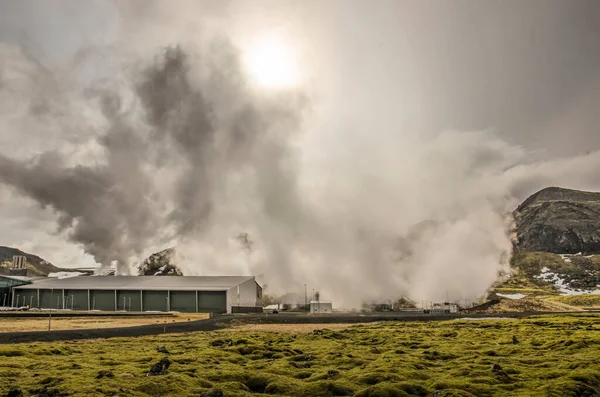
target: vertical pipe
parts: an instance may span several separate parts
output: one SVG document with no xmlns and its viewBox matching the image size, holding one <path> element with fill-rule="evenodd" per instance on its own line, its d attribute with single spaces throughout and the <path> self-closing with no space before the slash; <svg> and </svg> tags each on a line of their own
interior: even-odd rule
<svg viewBox="0 0 600 397">
<path fill-rule="evenodd" d="M 65 291 L 63 288 L 62 293 L 62 298 L 63 302 L 62 303 L 63 309 L 65 309 L 65 298 L 64 300 L 65 295 Z"/>
<path fill-rule="evenodd" d="M 52 330 L 51 329 L 51 316 L 52 310 L 53 292 L 53 288 L 51 291 L 50 307 L 49 314 L 48 331 Z"/>
<path fill-rule="evenodd" d="M 305 294 L 305 313 L 308 314 L 307 296 L 307 286 L 308 285 L 304 284 Z"/>
<path fill-rule="evenodd" d="M 196 289 L 195 294 L 196 298 L 195 302 L 196 312 L 197 313 L 199 312 L 198 297 L 198 292 Z"/>
<path fill-rule="evenodd" d="M 123 296 L 124 302 L 123 307 L 123 311 L 126 311 L 126 298 L 127 297 Z"/>
<path fill-rule="evenodd" d="M 167 293 L 167 312 L 171 311 L 170 310 L 171 305 L 170 300 L 170 290 L 168 290 Z"/>
<path fill-rule="evenodd" d="M 40 297 L 40 293 L 38 288 L 37 290 L 37 307 L 41 309 Z"/>
<path fill-rule="evenodd" d="M 143 311 L 143 292 L 144 291 L 140 290 L 140 311 Z"/>
<path fill-rule="evenodd" d="M 118 311 L 117 293 L 117 292 L 116 288 L 114 291 L 114 311 Z"/>
<path fill-rule="evenodd" d="M 88 288 L 87 293 L 87 310 L 89 311 L 91 307 L 90 302 L 90 291 Z"/>
</svg>

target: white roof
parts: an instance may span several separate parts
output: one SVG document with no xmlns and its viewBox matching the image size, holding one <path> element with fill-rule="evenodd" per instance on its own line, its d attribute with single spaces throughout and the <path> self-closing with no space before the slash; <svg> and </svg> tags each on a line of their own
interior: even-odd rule
<svg viewBox="0 0 600 397">
<path fill-rule="evenodd" d="M 67 289 L 120 290 L 187 290 L 191 291 L 200 290 L 225 291 L 249 280 L 253 280 L 254 276 L 108 276 L 82 277 L 58 278 L 49 278 L 38 280 L 33 280 L 33 284 L 17 287 L 21 289 Z"/>
</svg>

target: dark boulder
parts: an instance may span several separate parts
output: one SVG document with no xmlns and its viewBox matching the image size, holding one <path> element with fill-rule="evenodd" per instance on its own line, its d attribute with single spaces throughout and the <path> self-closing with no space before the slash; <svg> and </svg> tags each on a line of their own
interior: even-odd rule
<svg viewBox="0 0 600 397">
<path fill-rule="evenodd" d="M 147 375 L 148 376 L 150 376 L 165 375 L 171 363 L 169 359 L 167 358 L 163 358 L 157 363 L 153 365 Z"/>
</svg>

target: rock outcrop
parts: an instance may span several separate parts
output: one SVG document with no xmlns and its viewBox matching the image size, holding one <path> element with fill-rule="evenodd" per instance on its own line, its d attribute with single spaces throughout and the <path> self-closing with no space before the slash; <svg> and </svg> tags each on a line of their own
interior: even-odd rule
<svg viewBox="0 0 600 397">
<path fill-rule="evenodd" d="M 522 203 L 514 213 L 516 222 L 517 240 L 517 248 L 526 251 L 541 251 L 562 254 L 573 254 L 577 253 L 590 254 L 600 254 L 600 193 L 587 192 L 551 187 L 534 194 Z"/>
<path fill-rule="evenodd" d="M 175 248 L 169 248 L 153 254 L 145 260 L 142 263 L 138 268 L 138 275 L 145 276 L 182 276 L 183 274 L 177 267 L 173 261 L 175 254 Z"/>
</svg>

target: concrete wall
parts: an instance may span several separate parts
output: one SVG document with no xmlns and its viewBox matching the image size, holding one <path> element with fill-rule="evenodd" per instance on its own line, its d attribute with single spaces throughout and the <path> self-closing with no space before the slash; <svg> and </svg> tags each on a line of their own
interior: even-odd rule
<svg viewBox="0 0 600 397">
<path fill-rule="evenodd" d="M 260 288 L 255 281 L 254 276 L 251 279 L 232 288 L 227 291 L 227 313 L 231 313 L 231 306 L 254 307 L 260 304 L 260 300 L 258 297 Z"/>
</svg>

